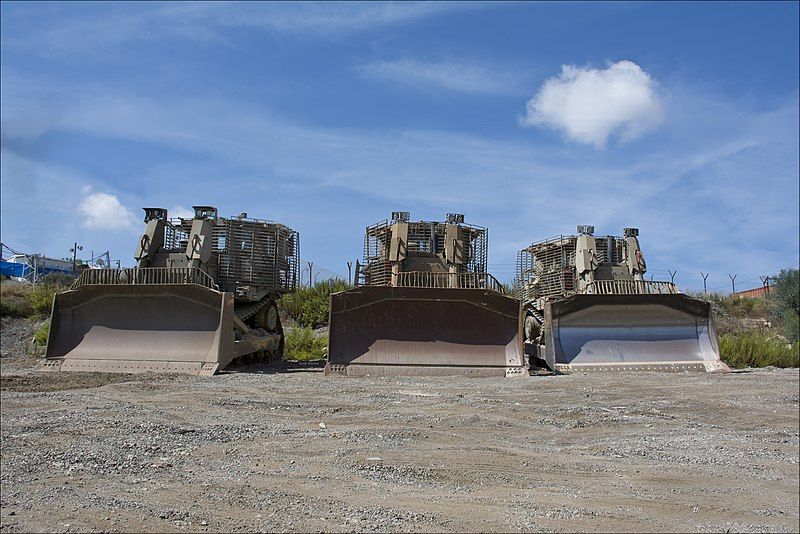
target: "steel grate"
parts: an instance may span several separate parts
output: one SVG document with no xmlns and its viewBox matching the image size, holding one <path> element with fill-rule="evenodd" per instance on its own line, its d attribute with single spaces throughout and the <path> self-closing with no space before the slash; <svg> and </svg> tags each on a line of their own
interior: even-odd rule
<svg viewBox="0 0 800 534">
<path fill-rule="evenodd" d="M 561 297 L 575 293 L 576 289 L 575 254 L 578 237 L 573 235 L 567 236 L 559 235 L 535 243 L 518 252 L 514 288 L 515 295 L 526 301 L 532 301 L 540 298 Z M 595 254 L 599 264 L 611 264 L 618 265 L 624 261 L 625 238 L 617 236 L 595 236 L 596 249 Z M 632 291 L 649 292 L 671 292 L 666 286 L 651 286 L 647 284 L 632 285 L 616 284 L 598 284 L 590 290 L 596 292 L 612 291 L 617 288 L 623 293 Z"/>
<path fill-rule="evenodd" d="M 391 281 L 391 264 L 389 260 L 389 251 L 392 237 L 391 224 L 388 220 L 383 220 L 365 228 L 363 263 L 357 273 L 357 280 L 360 285 L 389 285 Z M 458 273 L 486 273 L 488 246 L 488 230 L 482 227 L 458 222 L 460 237 L 464 245 L 464 263 L 458 266 Z M 447 223 L 432 221 L 408 222 L 408 238 L 407 245 L 409 253 L 444 254 Z"/>
<path fill-rule="evenodd" d="M 299 269 L 299 234 L 285 225 L 266 220 L 246 218 L 217 218 L 212 233 L 213 249 L 217 252 L 218 268 L 217 284 L 224 289 L 232 289 L 239 285 L 251 284 L 282 292 L 293 291 L 297 286 Z M 172 219 L 166 227 L 165 240 L 165 248 L 176 251 L 185 250 L 193 219 Z"/>
</svg>

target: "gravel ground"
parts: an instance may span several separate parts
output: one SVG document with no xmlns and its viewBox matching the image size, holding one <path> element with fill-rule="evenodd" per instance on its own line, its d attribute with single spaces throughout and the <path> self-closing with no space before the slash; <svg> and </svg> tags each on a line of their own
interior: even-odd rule
<svg viewBox="0 0 800 534">
<path fill-rule="evenodd" d="M 250 367 L 211 378 L 31 372 L 34 359 L 9 356 L 2 358 L 0 404 L 0 519 L 2 532 L 35 531 L 599 531 L 798 531 L 799 370 L 763 370 L 722 375 L 612 374 L 584 376 L 539 376 L 521 379 L 325 378 L 317 368 Z"/>
</svg>

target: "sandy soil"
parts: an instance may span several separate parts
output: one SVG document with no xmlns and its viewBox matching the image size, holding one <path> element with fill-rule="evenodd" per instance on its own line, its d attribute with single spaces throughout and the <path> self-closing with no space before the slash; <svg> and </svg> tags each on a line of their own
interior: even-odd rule
<svg viewBox="0 0 800 534">
<path fill-rule="evenodd" d="M 576 376 L 540 376 L 518 379 L 324 378 L 319 370 L 252 367 L 214 377 L 33 373 L 33 358 L 5 356 L 1 373 L 0 528 L 4 531 L 215 531 L 252 530 L 307 531 L 798 531 L 798 511 L 799 370 L 763 370 L 722 375 L 635 374 Z"/>
</svg>

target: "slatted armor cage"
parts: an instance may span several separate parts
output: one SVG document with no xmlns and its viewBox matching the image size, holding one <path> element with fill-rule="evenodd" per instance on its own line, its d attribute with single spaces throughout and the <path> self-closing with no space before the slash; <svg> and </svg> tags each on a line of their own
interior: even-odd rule
<svg viewBox="0 0 800 534">
<path fill-rule="evenodd" d="M 238 218 L 216 218 L 212 234 L 213 248 L 217 261 L 215 280 L 222 291 L 234 291 L 237 285 L 250 285 L 257 286 L 270 292 L 289 292 L 295 290 L 298 282 L 299 264 L 299 234 L 285 225 L 266 220 L 242 217 Z M 165 248 L 175 251 L 184 251 L 191 231 L 193 219 L 173 218 L 166 227 Z"/>
<path fill-rule="evenodd" d="M 391 264 L 389 254 L 392 236 L 392 225 L 394 221 L 383 220 L 365 228 L 363 263 L 359 271 L 359 285 L 391 285 Z M 457 265 L 457 273 L 486 273 L 488 249 L 488 229 L 458 221 L 459 234 L 464 250 L 463 263 Z M 408 221 L 408 240 L 407 244 L 409 255 L 417 252 L 444 255 L 445 247 L 447 222 L 423 221 L 409 222 Z"/>
<path fill-rule="evenodd" d="M 575 263 L 577 236 L 567 236 L 559 235 L 533 244 L 518 252 L 515 285 L 515 295 L 525 301 L 530 301 L 545 297 L 564 297 L 575 293 L 577 287 Z M 624 238 L 613 236 L 595 237 L 596 257 L 599 264 L 620 264 L 623 260 Z M 538 283 L 532 284 L 537 279 Z"/>
</svg>

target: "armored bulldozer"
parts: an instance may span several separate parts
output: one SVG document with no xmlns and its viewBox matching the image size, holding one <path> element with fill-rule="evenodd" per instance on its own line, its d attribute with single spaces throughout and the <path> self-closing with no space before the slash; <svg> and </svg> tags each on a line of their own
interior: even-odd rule
<svg viewBox="0 0 800 534">
<path fill-rule="evenodd" d="M 136 247 L 134 268 L 85 270 L 69 290 L 55 296 L 45 360 L 38 367 L 44 370 L 126 372 L 176 372 L 211 376 L 234 361 L 266 360 L 279 357 L 283 347 L 283 334 L 276 303 L 281 294 L 294 290 L 297 282 L 299 258 L 299 234 L 284 225 L 264 220 L 248 218 L 246 212 L 234 218 L 221 218 L 216 207 L 194 206 L 194 218 L 169 219 L 167 210 L 160 208 L 144 208 L 146 228 Z"/>
<path fill-rule="evenodd" d="M 638 239 L 638 228 L 625 228 L 622 236 L 594 236 L 594 226 L 577 226 L 577 235 L 558 236 L 534 243 L 518 253 L 515 292 L 523 302 L 525 349 L 530 361 L 556 372 L 637 370 L 680 371 L 729 371 L 720 357 L 710 304 L 682 294 L 672 282 L 645 280 L 647 268 Z"/>
<path fill-rule="evenodd" d="M 506 294 L 501 284 L 486 271 L 488 239 L 487 229 L 465 223 L 462 214 L 448 214 L 445 222 L 409 221 L 409 212 L 393 212 L 391 221 L 385 220 L 365 228 L 363 263 L 356 263 L 356 288 L 331 295 L 328 361 L 325 370 L 326 375 L 436 375 L 517 376 L 526 375 L 521 334 L 520 300 Z"/>
</svg>

